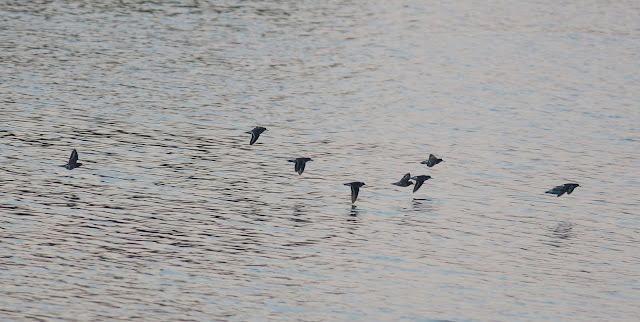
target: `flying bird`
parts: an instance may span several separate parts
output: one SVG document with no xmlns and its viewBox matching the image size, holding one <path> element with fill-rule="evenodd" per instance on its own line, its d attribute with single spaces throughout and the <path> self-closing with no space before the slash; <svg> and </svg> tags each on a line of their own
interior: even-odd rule
<svg viewBox="0 0 640 322">
<path fill-rule="evenodd" d="M 420 163 L 425 164 L 429 167 L 432 167 L 441 162 L 443 162 L 443 160 L 434 156 L 433 154 L 430 154 L 429 159 L 422 162 Z"/>
<path fill-rule="evenodd" d="M 253 129 L 253 130 L 246 132 L 247 133 L 252 135 L 250 142 L 250 145 L 252 145 L 256 142 L 262 132 L 266 131 L 266 128 L 258 126 Z"/>
<path fill-rule="evenodd" d="M 574 189 L 580 186 L 579 184 L 573 183 L 568 183 L 563 185 L 557 186 L 550 190 L 545 192 L 551 194 L 556 194 L 558 198 L 559 197 L 565 193 L 570 194 L 572 193 Z"/>
<path fill-rule="evenodd" d="M 78 154 L 76 150 L 77 149 L 73 149 L 68 162 L 66 165 L 61 165 L 61 167 L 65 167 L 66 169 L 71 170 L 75 168 L 79 167 L 83 164 L 77 162 L 78 160 Z"/>
<path fill-rule="evenodd" d="M 302 174 L 305 168 L 306 162 L 310 161 L 314 161 L 310 158 L 296 158 L 288 160 L 288 162 L 292 162 L 295 163 L 294 166 L 294 170 L 300 175 Z"/>
<path fill-rule="evenodd" d="M 411 177 L 409 172 L 406 174 L 405 174 L 401 180 L 395 183 L 392 184 L 403 187 L 406 187 L 414 184 L 413 183 L 412 181 L 409 181 Z"/>
<path fill-rule="evenodd" d="M 353 204 L 356 200 L 357 199 L 360 187 L 364 186 L 366 184 L 362 182 L 352 182 L 350 183 L 346 183 L 343 185 L 350 186 L 351 188 L 351 198 Z"/>
<path fill-rule="evenodd" d="M 422 186 L 425 181 L 431 179 L 431 176 L 425 175 L 421 175 L 419 176 L 415 176 L 410 179 L 412 179 L 416 181 L 413 189 L 413 193 L 414 193 Z"/>
</svg>

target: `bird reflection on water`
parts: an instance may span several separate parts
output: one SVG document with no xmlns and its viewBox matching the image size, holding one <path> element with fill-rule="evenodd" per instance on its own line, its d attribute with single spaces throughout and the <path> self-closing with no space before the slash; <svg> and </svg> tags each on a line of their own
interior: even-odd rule
<svg viewBox="0 0 640 322">
<path fill-rule="evenodd" d="M 568 245 L 567 242 L 575 237 L 576 237 L 576 233 L 573 231 L 574 225 L 572 222 L 563 221 L 548 229 L 550 230 L 544 235 L 549 239 L 544 242 L 545 244 L 556 247 L 564 247 Z"/>
<path fill-rule="evenodd" d="M 303 218 L 303 216 L 305 216 L 307 212 L 307 207 L 303 204 L 298 203 L 293 206 L 293 214 L 291 218 L 291 220 L 295 222 L 300 224 L 307 223 L 311 223 L 311 221 L 307 219 Z"/>
<path fill-rule="evenodd" d="M 432 199 L 428 198 L 414 198 L 412 201 L 412 210 L 417 213 L 429 213 L 433 212 Z"/>
<path fill-rule="evenodd" d="M 566 240 L 572 238 L 576 234 L 572 233 L 572 232 L 574 225 L 570 222 L 563 221 L 563 222 L 558 223 L 551 231 L 551 237 L 553 237 L 557 239 L 561 239 Z"/>
<path fill-rule="evenodd" d="M 351 205 L 351 210 L 350 208 L 349 215 L 353 217 L 359 216 L 358 215 L 359 211 L 357 210 L 357 206 L 355 205 Z"/>
</svg>

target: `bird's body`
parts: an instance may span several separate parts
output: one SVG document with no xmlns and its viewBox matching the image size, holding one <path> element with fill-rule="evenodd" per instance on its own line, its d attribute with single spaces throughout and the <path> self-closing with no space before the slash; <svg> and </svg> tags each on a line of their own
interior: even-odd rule
<svg viewBox="0 0 640 322">
<path fill-rule="evenodd" d="M 350 186 L 351 188 L 351 200 L 353 204 L 356 200 L 357 199 L 360 187 L 364 186 L 366 184 L 362 182 L 349 182 L 351 183 L 346 183 L 343 185 Z"/>
<path fill-rule="evenodd" d="M 406 173 L 401 180 L 395 183 L 392 184 L 395 185 L 402 187 L 406 187 L 414 184 L 412 183 L 414 182 L 410 181 L 410 177 L 411 179 L 410 173 Z"/>
<path fill-rule="evenodd" d="M 425 175 L 421 175 L 419 176 L 415 176 L 410 179 L 412 179 L 416 181 L 413 190 L 414 193 L 422 186 L 425 181 L 431 179 L 431 176 Z"/>
<path fill-rule="evenodd" d="M 250 131 L 246 132 L 247 133 L 252 135 L 250 142 L 250 145 L 252 145 L 256 142 L 262 132 L 266 131 L 266 128 L 258 126 L 256 127 Z"/>
<path fill-rule="evenodd" d="M 288 160 L 288 162 L 293 162 L 294 164 L 294 170 L 300 175 L 302 174 L 305 168 L 306 162 L 310 161 L 314 161 L 310 158 L 296 158 Z"/>
<path fill-rule="evenodd" d="M 572 183 L 568 183 L 563 185 L 557 186 L 550 190 L 545 192 L 551 194 L 556 194 L 558 198 L 559 197 L 565 193 L 570 194 L 572 193 L 574 189 L 580 186 L 579 184 Z"/>
<path fill-rule="evenodd" d="M 61 166 L 61 167 L 65 167 L 66 169 L 71 170 L 75 168 L 79 167 L 83 164 L 77 162 L 78 160 L 78 154 L 75 148 L 73 150 L 70 156 L 69 160 L 67 164 Z"/>
<path fill-rule="evenodd" d="M 443 160 L 434 156 L 433 154 L 430 154 L 429 159 L 421 162 L 422 164 L 426 164 L 428 167 L 432 167 L 441 162 L 443 162 Z"/>
</svg>

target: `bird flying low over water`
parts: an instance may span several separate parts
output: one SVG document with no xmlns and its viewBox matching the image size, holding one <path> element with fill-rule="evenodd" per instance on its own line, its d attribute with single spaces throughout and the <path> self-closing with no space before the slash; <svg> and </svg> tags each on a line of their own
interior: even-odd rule
<svg viewBox="0 0 640 322">
<path fill-rule="evenodd" d="M 256 142 L 262 132 L 266 131 L 266 128 L 258 126 L 253 129 L 253 130 L 246 132 L 247 133 L 252 135 L 250 142 L 250 145 L 252 145 Z"/>
<path fill-rule="evenodd" d="M 574 189 L 580 186 L 579 184 L 573 183 L 568 183 L 563 185 L 557 186 L 550 190 L 545 192 L 551 194 L 556 194 L 558 198 L 559 197 L 565 193 L 570 194 L 572 193 Z"/>
<path fill-rule="evenodd" d="M 346 183 L 343 185 L 350 186 L 351 188 L 351 200 L 353 204 L 356 200 L 357 199 L 360 187 L 364 186 L 366 184 L 362 182 L 352 182 L 350 183 Z"/>
<path fill-rule="evenodd" d="M 78 160 L 78 154 L 76 150 L 77 149 L 73 149 L 68 162 L 66 165 L 62 165 L 61 167 L 65 167 L 66 169 L 71 170 L 75 168 L 79 167 L 83 164 L 77 162 Z"/>
<path fill-rule="evenodd" d="M 294 166 L 294 170 L 300 175 L 302 174 L 305 168 L 306 162 L 310 161 L 314 161 L 310 158 L 296 158 L 288 160 L 288 162 L 292 162 L 295 163 Z"/>
<path fill-rule="evenodd" d="M 429 159 L 422 162 L 420 163 L 425 164 L 429 167 L 432 167 L 441 162 L 443 162 L 443 160 L 434 156 L 433 154 L 430 154 Z"/>
<path fill-rule="evenodd" d="M 401 180 L 395 183 L 392 184 L 403 187 L 406 187 L 414 184 L 413 183 L 412 181 L 409 181 L 411 177 L 409 172 L 406 174 L 405 174 Z"/>
<path fill-rule="evenodd" d="M 425 175 L 421 175 L 419 176 L 415 176 L 410 179 L 412 179 L 416 181 L 413 189 L 413 193 L 414 193 L 422 186 L 425 181 L 431 179 L 431 176 Z"/>
</svg>

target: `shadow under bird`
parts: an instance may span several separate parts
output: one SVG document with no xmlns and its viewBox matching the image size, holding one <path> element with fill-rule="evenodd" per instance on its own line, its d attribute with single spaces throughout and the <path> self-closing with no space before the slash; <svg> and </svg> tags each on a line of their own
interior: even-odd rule
<svg viewBox="0 0 640 322">
<path fill-rule="evenodd" d="M 395 183 L 391 183 L 394 185 L 405 187 L 412 185 L 413 185 L 413 182 L 408 180 L 412 179 L 411 178 L 410 173 L 406 173 L 401 180 Z"/>
<path fill-rule="evenodd" d="M 550 190 L 545 192 L 551 194 L 556 194 L 558 198 L 559 197 L 565 193 L 570 194 L 572 193 L 574 189 L 580 186 L 579 184 L 573 183 L 568 183 L 563 185 L 557 186 Z"/>
<path fill-rule="evenodd" d="M 262 133 L 268 129 L 258 126 L 256 127 L 250 131 L 246 132 L 247 133 L 252 135 L 250 142 L 250 145 L 253 145 L 257 140 Z"/>
<path fill-rule="evenodd" d="M 349 182 L 351 183 L 347 183 L 343 184 L 346 186 L 350 186 L 351 188 L 351 199 L 352 203 L 354 203 L 358 197 L 359 191 L 360 188 L 366 184 L 362 182 Z"/>
<path fill-rule="evenodd" d="M 310 158 L 296 158 L 288 160 L 288 162 L 293 162 L 294 164 L 294 170 L 300 175 L 303 173 L 305 168 L 306 162 L 310 161 L 314 161 Z"/>
<path fill-rule="evenodd" d="M 71 170 L 75 168 L 79 167 L 83 164 L 77 162 L 78 160 L 78 154 L 75 148 L 73 150 L 70 156 L 68 163 L 64 165 L 61 165 L 61 167 L 65 167 L 66 169 Z"/>
<path fill-rule="evenodd" d="M 431 179 L 431 176 L 427 175 L 421 175 L 419 176 L 415 176 L 410 179 L 412 179 L 416 181 L 413 189 L 413 193 L 414 193 L 422 186 L 425 181 Z"/>
<path fill-rule="evenodd" d="M 426 164 L 428 167 L 432 167 L 441 162 L 444 160 L 436 157 L 432 154 L 430 154 L 429 159 L 421 162 L 422 164 Z"/>
</svg>

